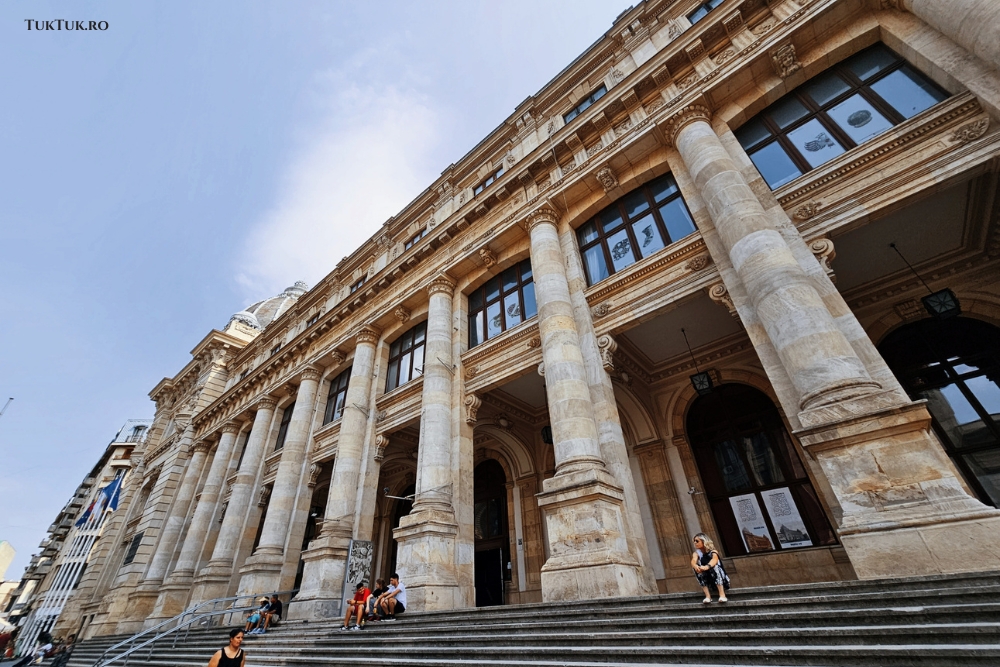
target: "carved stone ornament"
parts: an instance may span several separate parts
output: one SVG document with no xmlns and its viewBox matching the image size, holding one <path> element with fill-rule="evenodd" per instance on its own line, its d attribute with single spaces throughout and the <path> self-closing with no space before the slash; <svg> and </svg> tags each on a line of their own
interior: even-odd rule
<svg viewBox="0 0 1000 667">
<path fill-rule="evenodd" d="M 681 29 L 674 20 L 671 20 L 668 27 L 668 37 L 671 41 L 677 38 L 683 33 Z"/>
<path fill-rule="evenodd" d="M 455 283 L 447 277 L 443 275 L 440 275 L 432 280 L 427 287 L 428 294 L 431 296 L 440 293 L 450 296 L 454 295 Z"/>
<path fill-rule="evenodd" d="M 545 366 L 544 362 L 538 364 L 537 371 L 539 376 L 544 377 L 545 373 L 545 371 L 544 366 Z"/>
<path fill-rule="evenodd" d="M 822 205 L 821 202 L 815 201 L 810 201 L 796 209 L 793 215 L 795 219 L 802 221 L 806 220 L 816 215 L 820 210 Z"/>
<path fill-rule="evenodd" d="M 314 488 L 316 485 L 320 474 L 322 469 L 322 465 L 315 463 L 310 465 L 308 473 L 307 486 L 310 488 Z"/>
<path fill-rule="evenodd" d="M 595 176 L 605 191 L 608 192 L 618 187 L 619 186 L 619 182 L 613 170 L 608 166 L 604 166 L 596 172 Z"/>
<path fill-rule="evenodd" d="M 380 463 L 384 460 L 385 450 L 389 443 L 389 438 L 385 435 L 380 434 L 375 437 L 375 447 L 374 460 Z"/>
<path fill-rule="evenodd" d="M 710 110 L 706 106 L 696 104 L 688 106 L 674 113 L 667 121 L 664 128 L 665 135 L 672 145 L 678 133 L 689 124 L 697 121 L 710 122 L 711 116 Z"/>
<path fill-rule="evenodd" d="M 801 64 L 797 59 L 794 45 L 790 44 L 786 44 L 771 52 L 771 58 L 775 73 L 780 77 L 784 79 L 801 69 Z"/>
<path fill-rule="evenodd" d="M 608 315 L 611 309 L 607 302 L 602 302 L 592 307 L 591 312 L 594 319 L 598 319 L 604 317 Z"/>
<path fill-rule="evenodd" d="M 465 378 L 468 380 L 474 379 L 478 374 L 480 370 L 480 366 L 476 365 L 464 369 Z"/>
<path fill-rule="evenodd" d="M 920 302 L 915 299 L 912 299 L 895 304 L 893 308 L 897 315 L 904 321 L 921 317 L 925 315 L 926 311 Z"/>
<path fill-rule="evenodd" d="M 810 242 L 809 246 L 811 251 L 816 257 L 819 262 L 832 281 L 836 282 L 836 277 L 830 263 L 835 259 L 836 254 L 833 241 L 827 238 L 820 238 Z"/>
<path fill-rule="evenodd" d="M 387 410 L 382 410 L 375 413 L 375 419 L 377 423 L 385 420 L 387 416 Z"/>
<path fill-rule="evenodd" d="M 960 127 L 953 132 L 950 138 L 953 142 L 962 143 L 966 143 L 977 139 L 985 134 L 988 129 L 990 120 L 988 117 L 984 117 Z"/>
<path fill-rule="evenodd" d="M 233 421 L 228 421 L 223 425 L 222 429 L 222 433 L 237 434 L 240 429 L 240 423 Z"/>
<path fill-rule="evenodd" d="M 322 376 L 322 370 L 313 366 L 307 366 L 302 372 L 300 377 L 301 381 L 313 381 L 318 382 Z"/>
<path fill-rule="evenodd" d="M 533 349 L 537 348 L 541 346 L 541 341 L 539 336 L 533 336 L 528 340 L 527 345 L 528 349 Z"/>
<path fill-rule="evenodd" d="M 206 440 L 202 440 L 194 444 L 193 451 L 196 452 L 207 453 L 211 449 L 212 443 Z"/>
<path fill-rule="evenodd" d="M 620 70 L 616 68 L 612 68 L 610 75 L 611 80 L 613 84 L 617 84 L 621 82 L 624 78 L 624 74 Z"/>
<path fill-rule="evenodd" d="M 733 301 L 725 285 L 721 281 L 712 285 L 708 289 L 708 294 L 711 299 L 718 304 L 726 307 L 731 315 L 738 318 L 738 314 Z"/>
<path fill-rule="evenodd" d="M 756 36 L 760 36 L 772 30 L 777 24 L 777 20 L 773 16 L 766 19 L 753 27 L 750 31 Z"/>
<path fill-rule="evenodd" d="M 609 335 L 606 334 L 598 337 L 597 342 L 598 347 L 604 369 L 610 373 L 614 370 L 614 353 L 618 347 L 617 342 Z"/>
<path fill-rule="evenodd" d="M 513 430 L 514 424 L 510 418 L 504 413 L 500 413 L 494 420 L 495 425 L 504 430 L 510 432 Z"/>
<path fill-rule="evenodd" d="M 714 61 L 719 67 L 731 59 L 736 55 L 736 48 L 731 46 L 716 54 L 713 58 Z"/>
<path fill-rule="evenodd" d="M 364 343 L 373 345 L 377 343 L 380 334 L 379 330 L 370 325 L 366 325 L 359 329 L 356 335 L 356 339 L 359 344 L 363 344 Z"/>
<path fill-rule="evenodd" d="M 269 396 L 264 396 L 257 400 L 256 407 L 257 410 L 269 410 L 273 411 L 277 405 L 277 399 L 273 397 Z"/>
<path fill-rule="evenodd" d="M 477 413 L 482 404 L 482 399 L 474 393 L 467 394 L 463 402 L 466 410 L 466 415 L 465 420 L 467 424 L 475 424 L 477 421 Z"/>
<path fill-rule="evenodd" d="M 272 487 L 263 487 L 260 492 L 257 504 L 257 506 L 263 508 L 268 504 L 270 496 L 272 491 Z"/>
<path fill-rule="evenodd" d="M 505 156 L 504 160 L 508 168 L 514 166 L 516 159 L 514 154 L 512 151 L 508 151 Z"/>
<path fill-rule="evenodd" d="M 223 503 L 220 511 L 220 515 L 217 523 L 223 523 L 228 506 L 229 502 L 228 501 Z"/>
<path fill-rule="evenodd" d="M 333 350 L 330 355 L 331 363 L 334 368 L 335 368 L 343 364 L 346 359 L 346 356 L 338 350 Z"/>
<path fill-rule="evenodd" d="M 685 265 L 688 270 L 695 272 L 704 269 L 712 261 L 708 254 L 701 254 L 689 260 Z"/>
<path fill-rule="evenodd" d="M 556 225 L 558 221 L 558 214 L 551 207 L 543 206 L 529 214 L 522 222 L 524 229 L 529 233 L 534 226 L 545 223 Z"/>
<path fill-rule="evenodd" d="M 497 264 L 497 255 L 488 247 L 483 247 L 477 252 L 487 268 L 491 268 Z"/>
<path fill-rule="evenodd" d="M 411 311 L 406 308 L 402 306 L 398 306 L 394 311 L 394 315 L 400 323 L 404 323 L 409 320 L 411 315 Z"/>
</svg>

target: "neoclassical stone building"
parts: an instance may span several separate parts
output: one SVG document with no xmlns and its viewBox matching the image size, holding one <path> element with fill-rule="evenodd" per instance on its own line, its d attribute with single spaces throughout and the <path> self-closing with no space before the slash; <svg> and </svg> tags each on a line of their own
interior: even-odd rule
<svg viewBox="0 0 1000 667">
<path fill-rule="evenodd" d="M 715 537 L 737 586 L 1000 569 L 1000 200 L 996 195 L 1000 166 L 1000 5 L 990 0 L 647 0 L 621 15 L 608 32 L 313 288 L 300 284 L 241 313 L 198 344 L 187 367 L 152 390 L 157 415 L 120 510 L 79 593 L 87 635 L 138 630 L 202 600 L 235 594 L 297 589 L 289 615 L 314 619 L 337 614 L 346 577 L 403 575 L 415 611 L 522 602 L 628 596 L 695 589 L 689 566 L 692 535 L 703 530 Z"/>
</svg>

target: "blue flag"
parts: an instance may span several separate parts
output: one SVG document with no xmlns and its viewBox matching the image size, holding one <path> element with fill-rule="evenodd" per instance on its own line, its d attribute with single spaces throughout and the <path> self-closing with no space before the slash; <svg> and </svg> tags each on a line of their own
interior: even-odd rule
<svg viewBox="0 0 1000 667">
<path fill-rule="evenodd" d="M 108 485 L 100 490 L 94 500 L 88 507 L 74 525 L 78 527 L 85 525 L 92 516 L 97 516 L 105 511 L 113 511 L 117 509 L 119 501 L 121 487 L 123 476 L 117 478 Z"/>
</svg>

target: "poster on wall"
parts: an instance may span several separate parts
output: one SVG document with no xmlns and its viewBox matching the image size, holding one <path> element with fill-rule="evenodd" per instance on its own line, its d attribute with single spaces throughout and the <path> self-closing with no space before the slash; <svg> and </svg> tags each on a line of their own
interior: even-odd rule
<svg viewBox="0 0 1000 667">
<path fill-rule="evenodd" d="M 780 544 L 784 548 L 791 548 L 812 546 L 812 542 L 789 489 L 785 487 L 768 491 L 762 492 L 764 503 Z"/>
<path fill-rule="evenodd" d="M 747 551 L 751 553 L 770 551 L 774 549 L 772 542 L 757 499 L 753 493 L 738 496 L 734 496 L 729 499 Z"/>
</svg>

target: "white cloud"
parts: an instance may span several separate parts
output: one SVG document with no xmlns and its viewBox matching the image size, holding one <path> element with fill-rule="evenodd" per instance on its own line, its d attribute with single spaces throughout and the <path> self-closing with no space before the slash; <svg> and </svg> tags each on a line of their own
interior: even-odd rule
<svg viewBox="0 0 1000 667">
<path fill-rule="evenodd" d="M 391 86 L 381 87 L 344 80 L 340 74 L 326 74 L 321 88 L 329 92 L 319 97 L 327 118 L 303 132 L 300 147 L 290 162 L 275 206 L 254 225 L 245 241 L 236 277 L 249 302 L 274 294 L 297 280 L 304 280 L 312 286 L 379 229 L 388 218 L 397 213 L 429 184 L 436 173 L 429 165 L 429 152 L 438 139 L 439 116 L 419 93 Z"/>
</svg>

